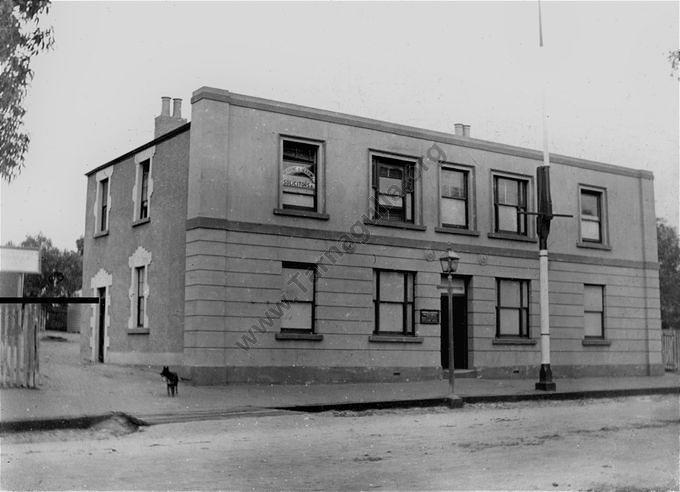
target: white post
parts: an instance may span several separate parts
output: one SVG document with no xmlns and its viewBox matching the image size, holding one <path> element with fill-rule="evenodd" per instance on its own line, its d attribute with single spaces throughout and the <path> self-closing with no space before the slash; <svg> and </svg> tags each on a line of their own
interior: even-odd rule
<svg viewBox="0 0 680 492">
<path fill-rule="evenodd" d="M 539 255 L 539 272 L 540 294 L 540 319 L 541 341 L 541 365 L 550 365 L 550 345 L 549 322 L 549 307 L 548 276 L 548 250 L 540 250 Z"/>
</svg>

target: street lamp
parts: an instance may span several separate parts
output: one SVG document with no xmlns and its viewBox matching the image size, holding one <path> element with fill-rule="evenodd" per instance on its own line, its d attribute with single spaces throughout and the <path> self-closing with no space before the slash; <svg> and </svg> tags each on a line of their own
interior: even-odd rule
<svg viewBox="0 0 680 492">
<path fill-rule="evenodd" d="M 448 346 L 449 358 L 449 407 L 455 407 L 462 406 L 462 400 L 454 395 L 454 363 L 453 324 L 453 273 L 456 272 L 460 258 L 453 250 L 452 247 L 449 247 L 446 255 L 442 256 L 440 260 L 442 271 L 448 278 L 447 290 L 448 294 L 448 334 L 449 342 Z"/>
</svg>

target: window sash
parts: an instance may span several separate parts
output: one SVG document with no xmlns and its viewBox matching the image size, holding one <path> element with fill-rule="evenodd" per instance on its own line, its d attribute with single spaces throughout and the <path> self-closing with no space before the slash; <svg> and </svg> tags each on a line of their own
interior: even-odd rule
<svg viewBox="0 0 680 492">
<path fill-rule="evenodd" d="M 584 284 L 584 338 L 604 338 L 604 287 L 600 285 L 592 285 Z"/>
<path fill-rule="evenodd" d="M 137 299 L 137 303 L 136 323 L 137 327 L 144 327 L 144 318 L 146 305 L 145 292 L 145 267 L 135 267 L 136 275 L 136 284 L 137 290 L 136 295 Z"/>
<path fill-rule="evenodd" d="M 522 235 L 527 235 L 527 215 L 520 213 L 526 211 L 528 181 L 495 176 L 494 181 L 494 200 L 495 232 L 505 232 Z"/>
<path fill-rule="evenodd" d="M 282 191 L 281 204 L 283 209 L 316 210 L 318 203 L 318 166 L 320 145 L 284 139 L 282 145 L 281 180 Z M 289 167 L 299 168 L 299 172 L 290 176 L 298 175 L 299 179 L 295 181 L 300 187 L 289 186 L 287 190 L 283 184 L 288 180 L 284 171 Z M 309 177 L 306 172 L 310 173 L 314 178 Z"/>
<path fill-rule="evenodd" d="M 390 333 L 411 336 L 415 334 L 414 291 L 414 272 L 407 272 L 383 270 L 375 270 L 374 279 L 374 295 L 375 333 Z M 388 281 L 384 283 L 384 277 L 388 277 Z M 396 283 L 403 283 L 398 287 Z"/>
<path fill-rule="evenodd" d="M 141 185 L 140 200 L 139 219 L 144 219 L 148 217 L 148 183 L 149 179 L 150 163 L 148 159 L 140 164 L 141 168 Z"/>
<path fill-rule="evenodd" d="M 496 337 L 529 337 L 529 281 L 520 279 L 497 279 L 496 325 Z"/>
<path fill-rule="evenodd" d="M 311 264 L 304 264 L 284 262 L 282 266 L 282 278 L 283 282 L 281 294 L 283 313 L 280 319 L 280 326 L 281 332 L 313 333 L 315 328 L 316 290 L 316 266 Z"/>
<path fill-rule="evenodd" d="M 373 187 L 375 214 L 374 219 L 390 221 L 414 222 L 413 203 L 414 198 L 413 185 L 414 163 L 395 159 L 382 158 L 377 156 L 373 158 Z"/>
<path fill-rule="evenodd" d="M 99 221 L 100 231 L 106 231 L 108 223 L 107 219 L 108 199 L 108 190 L 109 182 L 108 178 L 101 180 L 100 183 L 100 212 L 101 216 Z"/>
<path fill-rule="evenodd" d="M 603 213 L 602 204 L 602 199 L 603 193 L 591 190 L 581 190 L 580 196 L 581 200 L 580 207 L 581 240 L 586 242 L 603 243 L 603 238 L 602 217 Z"/>
</svg>

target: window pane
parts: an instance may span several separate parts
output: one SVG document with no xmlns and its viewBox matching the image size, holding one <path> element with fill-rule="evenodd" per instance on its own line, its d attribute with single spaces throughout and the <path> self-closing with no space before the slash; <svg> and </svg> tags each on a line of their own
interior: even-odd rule
<svg viewBox="0 0 680 492">
<path fill-rule="evenodd" d="M 403 332 L 403 304 L 391 304 L 381 303 L 379 306 L 379 331 L 394 331 Z"/>
<path fill-rule="evenodd" d="M 584 325 L 585 331 L 584 333 L 586 337 L 602 337 L 603 333 L 602 328 L 602 317 L 601 313 L 585 313 L 584 318 Z"/>
<path fill-rule="evenodd" d="M 582 192 L 581 197 L 581 215 L 588 215 L 598 217 L 600 216 L 599 203 L 599 194 Z"/>
<path fill-rule="evenodd" d="M 310 164 L 315 163 L 318 149 L 317 145 L 291 141 L 283 141 L 283 159 L 287 161 L 291 161 Z"/>
<path fill-rule="evenodd" d="M 498 205 L 498 220 L 497 229 L 503 231 L 518 232 L 517 217 L 517 212 L 515 207 L 506 206 Z"/>
<path fill-rule="evenodd" d="M 412 273 L 408 273 L 404 275 L 406 275 L 407 283 L 407 291 L 406 300 L 409 302 L 413 302 L 414 296 L 413 290 L 414 276 Z"/>
<path fill-rule="evenodd" d="M 312 272 L 308 269 L 294 268 L 282 268 L 283 281 L 282 292 L 282 298 L 289 300 L 312 301 L 314 293 L 313 276 L 309 276 Z"/>
<path fill-rule="evenodd" d="M 519 329 L 520 325 L 520 311 L 517 309 L 500 309 L 499 310 L 499 335 L 519 335 L 520 331 Z"/>
<path fill-rule="evenodd" d="M 378 198 L 378 202 L 380 206 L 392 207 L 401 208 L 403 203 L 403 200 L 401 196 L 379 194 Z"/>
<path fill-rule="evenodd" d="M 407 333 L 412 333 L 414 329 L 413 318 L 413 305 L 410 303 L 406 305 L 406 325 L 405 329 Z"/>
<path fill-rule="evenodd" d="M 520 307 L 520 281 L 503 280 L 500 283 L 500 305 L 504 307 Z"/>
<path fill-rule="evenodd" d="M 464 227 L 466 226 L 466 202 L 462 200 L 443 198 L 441 200 L 442 217 L 441 220 L 443 224 L 454 225 Z"/>
<path fill-rule="evenodd" d="M 459 198 L 463 199 L 467 197 L 466 188 L 466 173 L 461 171 L 446 170 L 442 169 L 441 178 L 442 181 L 441 186 L 441 196 L 451 198 Z"/>
<path fill-rule="evenodd" d="M 380 177 L 379 184 L 379 192 L 382 194 L 394 195 L 401 196 L 403 192 L 403 183 L 401 178 L 396 179 L 384 177 Z"/>
<path fill-rule="evenodd" d="M 379 273 L 380 283 L 380 300 L 383 301 L 404 302 L 404 274 L 400 272 L 394 272 L 382 271 Z"/>
<path fill-rule="evenodd" d="M 585 220 L 581 220 L 581 227 L 582 239 L 585 239 L 595 241 L 601 241 L 600 228 L 600 223 L 596 221 Z"/>
<path fill-rule="evenodd" d="M 293 193 L 289 193 L 284 191 L 282 199 L 283 205 L 310 208 L 314 208 L 314 195 L 310 195 Z"/>
<path fill-rule="evenodd" d="M 603 294 L 601 286 L 589 285 L 584 285 L 584 311 L 603 311 Z"/>
<path fill-rule="evenodd" d="M 101 193 L 100 200 L 101 198 L 101 203 L 103 207 L 107 205 L 108 193 L 108 179 L 105 179 L 101 181 Z"/>
<path fill-rule="evenodd" d="M 312 303 L 291 303 L 288 309 L 284 311 L 281 317 L 281 329 L 302 329 L 311 330 L 312 326 Z"/>
<path fill-rule="evenodd" d="M 497 202 L 502 204 L 511 205 L 519 205 L 518 190 L 518 181 L 501 178 L 497 178 Z"/>
</svg>

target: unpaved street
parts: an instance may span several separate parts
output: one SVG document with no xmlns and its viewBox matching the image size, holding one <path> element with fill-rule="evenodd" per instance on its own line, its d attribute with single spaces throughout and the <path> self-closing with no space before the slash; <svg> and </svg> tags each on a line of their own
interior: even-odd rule
<svg viewBox="0 0 680 492">
<path fill-rule="evenodd" d="M 538 489 L 542 490 L 630 488 L 678 490 L 679 420 L 677 396 L 654 396 L 584 401 L 473 405 L 455 411 L 441 408 L 362 412 L 333 412 L 160 425 L 117 437 L 93 432 L 52 433 L 41 437 L 22 435 L 9 436 L 2 440 L 2 489 L 446 489 Z"/>
</svg>

